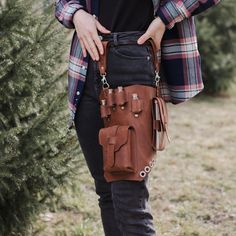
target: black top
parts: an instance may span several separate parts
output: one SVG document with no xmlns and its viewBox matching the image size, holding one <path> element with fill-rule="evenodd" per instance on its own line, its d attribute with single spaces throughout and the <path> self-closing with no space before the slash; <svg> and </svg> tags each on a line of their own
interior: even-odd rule
<svg viewBox="0 0 236 236">
<path fill-rule="evenodd" d="M 153 8 L 153 4 L 152 0 L 100 0 L 99 13 L 99 22 L 109 30 L 112 32 L 129 31 L 141 30 L 146 30 L 154 18 Z"/>
</svg>

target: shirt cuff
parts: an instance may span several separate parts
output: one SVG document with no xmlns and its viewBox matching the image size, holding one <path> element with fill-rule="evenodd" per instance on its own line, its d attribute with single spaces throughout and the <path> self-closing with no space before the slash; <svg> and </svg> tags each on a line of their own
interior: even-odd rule
<svg viewBox="0 0 236 236">
<path fill-rule="evenodd" d="M 179 1 L 173 0 L 175 1 L 169 1 L 163 5 L 160 5 L 159 9 L 156 11 L 155 16 L 160 18 L 166 26 L 167 29 L 170 29 L 174 27 L 175 23 L 181 22 L 183 20 L 191 15 L 184 5 L 183 1 Z"/>
<path fill-rule="evenodd" d="M 62 3 L 60 6 L 60 2 L 58 3 L 56 12 L 56 16 L 61 23 L 68 28 L 75 28 L 73 21 L 73 17 L 76 11 L 82 9 L 88 12 L 86 8 L 77 2 L 75 1 L 71 1 L 63 5 Z"/>
</svg>

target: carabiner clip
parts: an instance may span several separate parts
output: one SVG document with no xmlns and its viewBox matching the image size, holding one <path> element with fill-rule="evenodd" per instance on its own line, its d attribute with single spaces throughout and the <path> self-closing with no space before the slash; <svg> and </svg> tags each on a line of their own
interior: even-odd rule
<svg viewBox="0 0 236 236">
<path fill-rule="evenodd" d="M 110 86 L 107 81 L 106 78 L 106 73 L 102 74 L 101 73 L 102 79 L 101 80 L 103 84 L 103 89 L 107 88 L 111 87 Z"/>
</svg>

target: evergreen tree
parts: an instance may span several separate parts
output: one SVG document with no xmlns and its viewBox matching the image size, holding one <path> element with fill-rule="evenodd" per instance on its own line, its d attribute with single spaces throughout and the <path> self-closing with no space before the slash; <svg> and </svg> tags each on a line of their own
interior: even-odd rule
<svg viewBox="0 0 236 236">
<path fill-rule="evenodd" d="M 235 19 L 236 11 L 236 6 L 234 1 L 230 0 L 231 1 L 222 1 L 221 4 L 212 10 L 198 16 L 197 17 L 197 27 L 199 43 L 199 49 L 202 56 L 202 61 L 203 77 L 205 84 L 205 92 L 212 94 L 218 94 L 227 91 L 233 81 L 234 81 L 236 64 L 236 23 Z"/>
<path fill-rule="evenodd" d="M 5 5 L 0 6 L 0 121 L 0 235 L 27 235 L 27 227 L 48 197 L 52 196 L 55 188 L 65 180 L 71 170 L 77 166 L 79 152 L 77 142 L 74 135 L 67 134 L 67 116 L 66 72 L 61 56 L 65 51 L 65 47 L 62 47 L 62 39 L 65 46 L 65 36 L 54 17 L 52 6 L 42 11 L 34 0 L 7 0 Z"/>
</svg>

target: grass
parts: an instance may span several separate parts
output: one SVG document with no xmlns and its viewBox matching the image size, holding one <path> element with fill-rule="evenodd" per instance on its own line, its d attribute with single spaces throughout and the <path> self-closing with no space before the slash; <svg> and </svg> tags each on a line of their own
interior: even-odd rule
<svg viewBox="0 0 236 236">
<path fill-rule="evenodd" d="M 149 180 L 150 198 L 150 203 L 155 222 L 156 229 L 160 236 L 234 236 L 236 231 L 236 192 L 235 188 L 236 178 L 236 106 L 236 95 L 226 98 L 211 98 L 207 97 L 195 98 L 190 101 L 177 105 L 169 105 L 171 142 L 164 151 L 158 153 L 156 166 L 152 170 Z M 47 211 L 40 215 L 38 220 L 32 231 L 32 235 L 46 236 L 50 235 L 61 236 L 102 236 L 103 234 L 96 194 L 94 192 L 93 182 L 85 165 L 79 170 L 77 175 L 71 184 L 58 190 L 60 197 L 59 201 L 55 203 L 54 211 Z"/>
</svg>

